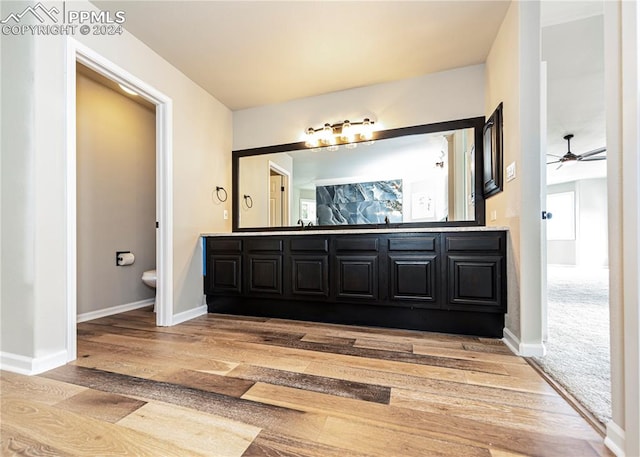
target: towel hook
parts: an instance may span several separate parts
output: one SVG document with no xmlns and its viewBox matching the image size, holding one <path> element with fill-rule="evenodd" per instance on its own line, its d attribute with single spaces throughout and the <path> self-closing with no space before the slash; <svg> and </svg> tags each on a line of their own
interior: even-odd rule
<svg viewBox="0 0 640 457">
<path fill-rule="evenodd" d="M 216 186 L 215 190 L 217 199 L 221 202 L 226 202 L 228 197 L 227 192 L 224 188 L 220 186 Z M 222 198 L 221 196 L 221 192 L 223 196 Z"/>
<path fill-rule="evenodd" d="M 245 194 L 244 197 L 243 195 L 245 202 L 245 206 L 246 204 L 247 208 L 251 208 L 253 207 L 253 203 L 252 199 L 250 195 Z"/>
</svg>

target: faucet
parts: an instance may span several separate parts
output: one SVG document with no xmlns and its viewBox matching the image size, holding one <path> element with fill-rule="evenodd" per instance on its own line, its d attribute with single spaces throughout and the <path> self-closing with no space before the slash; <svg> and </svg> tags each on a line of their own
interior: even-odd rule
<svg viewBox="0 0 640 457">
<path fill-rule="evenodd" d="M 304 229 L 304 221 L 300 219 L 298 219 L 297 224 L 299 224 L 301 229 Z"/>
<path fill-rule="evenodd" d="M 390 222 L 390 221 L 388 216 L 385 216 L 384 221 L 386 226 L 389 226 Z"/>
<path fill-rule="evenodd" d="M 307 225 L 308 229 L 309 228 L 313 226 L 313 224 L 310 220 Z"/>
</svg>

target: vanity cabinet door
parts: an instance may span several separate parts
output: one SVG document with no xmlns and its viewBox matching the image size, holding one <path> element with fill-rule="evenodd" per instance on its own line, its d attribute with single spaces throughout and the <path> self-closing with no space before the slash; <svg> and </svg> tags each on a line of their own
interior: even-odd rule
<svg viewBox="0 0 640 457">
<path fill-rule="evenodd" d="M 378 270 L 379 241 L 378 237 L 369 236 L 357 237 L 336 237 L 334 243 L 335 253 L 333 263 L 335 267 L 335 297 L 340 300 L 367 301 L 368 304 L 378 304 L 379 295 Z"/>
<path fill-rule="evenodd" d="M 419 306 L 428 304 L 437 306 L 437 295 L 438 283 L 436 271 L 437 269 L 437 260 L 435 255 L 389 255 L 389 262 L 390 274 L 389 283 L 390 289 L 389 300 L 402 303 L 408 306 Z"/>
<path fill-rule="evenodd" d="M 247 292 L 250 294 L 259 294 L 282 295 L 282 255 L 272 255 L 250 254 L 247 257 Z"/>
<path fill-rule="evenodd" d="M 267 296 L 281 296 L 283 293 L 283 249 L 284 243 L 282 239 L 273 237 L 266 238 L 254 238 L 245 240 L 245 262 L 246 290 L 248 295 Z"/>
<path fill-rule="evenodd" d="M 502 232 L 490 232 L 488 233 L 460 234 L 452 234 L 445 236 L 444 241 L 447 297 L 446 308 L 452 310 L 480 311 L 501 313 L 506 312 L 506 234 Z"/>
<path fill-rule="evenodd" d="M 290 253 L 286 275 L 290 278 L 290 288 L 287 292 L 293 299 L 316 300 L 326 300 L 329 296 L 330 291 L 329 284 L 329 241 L 327 237 L 293 237 L 289 245 Z"/>
<path fill-rule="evenodd" d="M 291 296 L 301 296 L 305 298 L 325 298 L 329 296 L 328 263 L 328 255 L 293 255 L 290 257 L 291 267 Z"/>
<path fill-rule="evenodd" d="M 439 292 L 440 287 L 439 282 L 440 275 L 438 254 L 439 246 L 439 234 L 425 234 L 423 235 L 389 235 L 387 241 L 388 258 L 387 262 L 388 266 L 389 303 L 395 306 L 429 308 L 440 308 Z"/>
<path fill-rule="evenodd" d="M 242 292 L 241 282 L 242 264 L 242 240 L 236 239 L 228 239 L 208 238 L 206 248 L 206 258 L 205 293 L 213 295 L 236 295 Z"/>
</svg>

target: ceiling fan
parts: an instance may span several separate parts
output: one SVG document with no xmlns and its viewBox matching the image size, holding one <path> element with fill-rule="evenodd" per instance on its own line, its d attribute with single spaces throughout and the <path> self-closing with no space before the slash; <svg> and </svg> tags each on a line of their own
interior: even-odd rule
<svg viewBox="0 0 640 457">
<path fill-rule="evenodd" d="M 558 159 L 547 163 L 547 165 L 552 164 L 559 163 L 559 166 L 555 169 L 558 169 L 566 163 L 571 163 L 593 161 L 606 160 L 606 156 L 600 157 L 593 157 L 596 155 L 602 153 L 606 151 L 606 147 L 596 149 L 577 155 L 571 152 L 570 147 L 570 142 L 574 135 L 572 134 L 568 134 L 563 137 L 568 143 L 567 148 L 567 152 L 563 156 L 559 156 L 551 154 L 546 154 Z"/>
</svg>

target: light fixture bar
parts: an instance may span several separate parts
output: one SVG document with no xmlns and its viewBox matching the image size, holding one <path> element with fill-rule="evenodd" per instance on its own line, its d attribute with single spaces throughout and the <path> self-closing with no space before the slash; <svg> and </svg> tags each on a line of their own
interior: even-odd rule
<svg viewBox="0 0 640 457">
<path fill-rule="evenodd" d="M 317 128 L 309 127 L 306 131 L 306 146 L 311 148 L 326 147 L 336 147 L 339 145 L 355 145 L 355 143 L 362 141 L 369 141 L 373 140 L 374 124 L 369 118 L 365 118 L 362 122 L 351 122 L 348 120 L 335 124 L 325 123 L 323 127 Z"/>
</svg>

